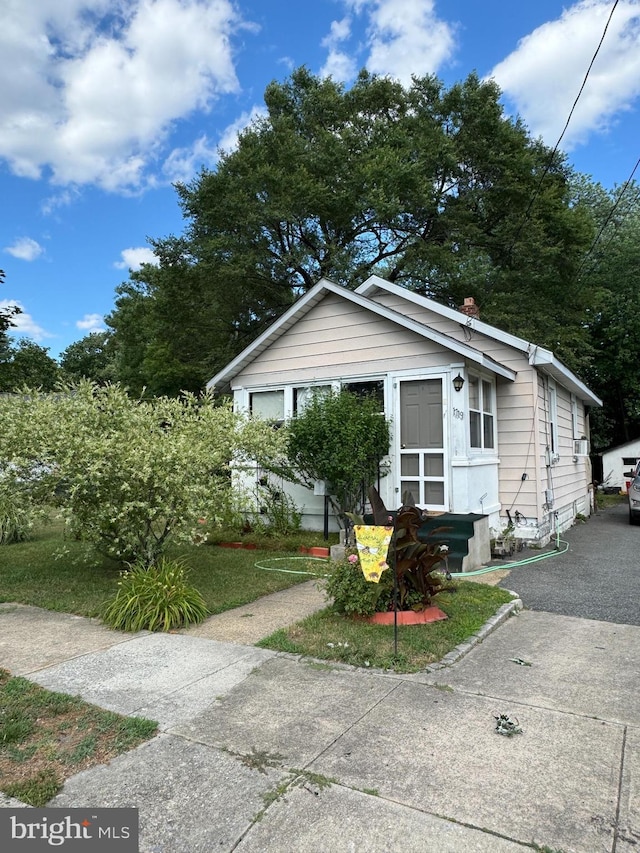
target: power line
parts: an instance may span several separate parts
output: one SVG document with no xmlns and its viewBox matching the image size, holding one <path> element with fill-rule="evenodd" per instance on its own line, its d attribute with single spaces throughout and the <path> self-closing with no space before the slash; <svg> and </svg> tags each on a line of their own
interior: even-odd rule
<svg viewBox="0 0 640 853">
<path fill-rule="evenodd" d="M 598 45 L 588 67 L 578 93 L 574 101 L 563 129 L 553 149 L 535 190 L 531 197 L 523 218 L 516 234 L 509 248 L 509 254 L 511 253 L 528 219 L 534 203 L 540 192 L 544 180 L 550 169 L 561 142 L 567 130 L 576 107 L 584 89 L 591 71 L 605 38 L 611 20 L 619 1 L 615 0 L 611 10 Z"/>
<path fill-rule="evenodd" d="M 630 186 L 636 171 L 640 163 L 639 157 L 631 173 L 625 182 L 612 207 L 608 215 L 599 230 L 589 249 L 584 257 L 578 270 L 576 276 L 579 279 L 583 269 L 588 259 L 593 252 L 607 226 L 611 220 L 624 195 Z M 605 247 L 609 247 L 608 246 L 615 236 L 615 230 Z"/>
</svg>

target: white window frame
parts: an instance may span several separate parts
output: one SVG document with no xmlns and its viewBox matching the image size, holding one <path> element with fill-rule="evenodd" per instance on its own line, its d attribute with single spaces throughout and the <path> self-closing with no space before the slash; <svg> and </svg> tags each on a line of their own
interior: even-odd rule
<svg viewBox="0 0 640 853">
<path fill-rule="evenodd" d="M 303 412 L 308 402 L 303 395 L 301 398 L 299 392 L 309 392 L 312 394 L 317 391 L 321 391 L 329 389 L 332 393 L 336 391 L 336 383 L 329 382 L 315 384 L 311 383 L 307 384 L 291 386 L 291 416 L 294 417 L 298 414 Z"/>
<path fill-rule="evenodd" d="M 572 393 L 570 397 L 571 422 L 572 424 L 572 438 L 575 440 L 583 437 L 579 431 L 578 422 L 578 404 L 576 396 Z"/>
<path fill-rule="evenodd" d="M 470 454 L 476 454 L 497 455 L 497 399 L 495 379 L 479 373 L 469 373 L 467 393 L 468 415 L 467 423 L 468 429 L 468 444 Z M 480 438 L 480 444 L 472 445 L 472 413 L 479 416 L 478 423 Z M 472 382 L 477 382 L 479 408 L 472 408 L 471 403 L 470 391 Z M 486 436 L 486 425 L 489 417 L 491 424 L 491 445 L 487 447 Z M 487 408 L 485 398 L 486 394 L 485 389 L 486 385 L 490 389 L 490 395 L 489 408 Z"/>
<path fill-rule="evenodd" d="M 273 421 L 274 425 L 281 426 L 286 420 L 287 409 L 286 390 L 282 387 L 274 388 L 260 388 L 252 389 L 247 392 L 247 408 L 250 414 L 254 415 L 254 396 L 265 394 L 282 394 L 282 406 L 281 417 L 267 417 L 268 420 Z"/>
<path fill-rule="evenodd" d="M 557 393 L 557 388 L 555 380 L 549 378 L 547 383 L 548 401 L 548 408 L 547 415 L 549 450 L 552 458 L 559 458 L 559 441 L 558 418 Z"/>
</svg>

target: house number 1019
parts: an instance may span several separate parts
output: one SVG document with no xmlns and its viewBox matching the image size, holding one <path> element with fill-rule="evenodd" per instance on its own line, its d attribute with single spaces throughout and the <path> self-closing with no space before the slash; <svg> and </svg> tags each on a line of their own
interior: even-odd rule
<svg viewBox="0 0 640 853">
<path fill-rule="evenodd" d="M 453 417 L 457 419 L 463 420 L 464 418 L 464 412 L 454 407 L 452 411 L 453 411 Z"/>
</svg>

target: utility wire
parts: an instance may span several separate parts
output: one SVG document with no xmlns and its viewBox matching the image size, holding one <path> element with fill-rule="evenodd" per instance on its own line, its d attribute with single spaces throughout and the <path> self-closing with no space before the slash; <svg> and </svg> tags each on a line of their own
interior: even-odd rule
<svg viewBox="0 0 640 853">
<path fill-rule="evenodd" d="M 625 182 L 604 222 L 600 228 L 589 249 L 585 255 L 577 272 L 577 276 L 578 280 L 587 261 L 593 252 L 607 226 L 611 220 L 624 195 L 630 186 L 636 171 L 640 163 L 639 157 L 631 173 Z M 617 234 L 615 229 L 605 247 L 605 250 Z"/>
<path fill-rule="evenodd" d="M 575 109 L 584 89 L 593 66 L 604 40 L 613 15 L 618 4 L 619 0 L 615 0 L 611 10 L 598 45 L 589 65 L 577 95 L 572 106 L 563 129 L 555 145 L 541 176 L 537 186 L 534 191 L 531 197 L 523 218 L 520 224 L 517 232 L 509 248 L 509 254 L 510 254 L 519 238 L 523 228 L 527 221 L 531 212 L 533 205 L 540 192 L 544 180 L 550 169 L 561 142 L 567 130 Z"/>
</svg>

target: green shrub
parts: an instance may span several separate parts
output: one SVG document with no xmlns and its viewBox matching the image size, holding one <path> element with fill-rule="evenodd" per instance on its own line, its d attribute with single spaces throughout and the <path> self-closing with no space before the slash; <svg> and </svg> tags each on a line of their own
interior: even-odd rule
<svg viewBox="0 0 640 853">
<path fill-rule="evenodd" d="M 380 581 L 377 583 L 366 581 L 355 552 L 346 556 L 343 560 L 332 562 L 332 569 L 326 583 L 326 593 L 332 601 L 332 610 L 349 615 L 371 616 L 376 612 L 386 611 L 392 606 L 393 596 L 393 576 L 390 570 L 383 572 Z"/>
<path fill-rule="evenodd" d="M 158 563 L 147 568 L 141 563 L 135 564 L 121 574 L 118 591 L 113 599 L 107 603 L 102 615 L 105 623 L 115 629 L 134 632 L 142 630 L 157 631 L 167 631 L 202 621 L 209 614 L 206 604 L 200 592 L 186 583 L 186 569 L 180 562 L 162 558 Z"/>
<path fill-rule="evenodd" d="M 33 524 L 33 515 L 24 497 L 20 491 L 0 482 L 0 546 L 27 540 L 30 535 Z"/>
<path fill-rule="evenodd" d="M 267 537 L 280 537 L 299 533 L 301 529 L 302 515 L 295 502 L 283 489 L 279 489 L 269 482 L 257 486 L 257 498 L 260 508 L 260 514 L 253 525 L 256 531 Z"/>
<path fill-rule="evenodd" d="M 213 525 L 220 505 L 225 509 L 232 486 L 232 466 L 245 464 L 247 460 L 260 464 L 281 458 L 286 444 L 286 431 L 273 429 L 269 423 L 234 411 L 230 402 L 221 403 L 208 394 L 197 396 L 186 393 L 179 398 L 132 399 L 121 385 L 101 386 L 84 381 L 49 395 L 33 390 L 21 395 L 0 396 L 0 471 L 6 468 L 19 472 L 22 480 L 34 467 L 45 473 L 37 479 L 39 500 L 57 504 L 70 527 L 79 538 L 119 561 L 152 565 L 165 554 L 170 543 L 195 544 L 204 542 L 203 518 Z"/>
<path fill-rule="evenodd" d="M 289 423 L 288 470 L 285 478 L 312 488 L 315 481 L 322 480 L 331 483 L 331 500 L 342 515 L 346 512 L 362 508 L 363 491 L 387 473 L 388 468 L 383 461 L 389 452 L 390 436 L 390 424 L 380 412 L 380 403 L 372 396 L 359 396 L 345 389 L 335 393 L 320 393 L 313 395 L 303 410 Z"/>
</svg>

